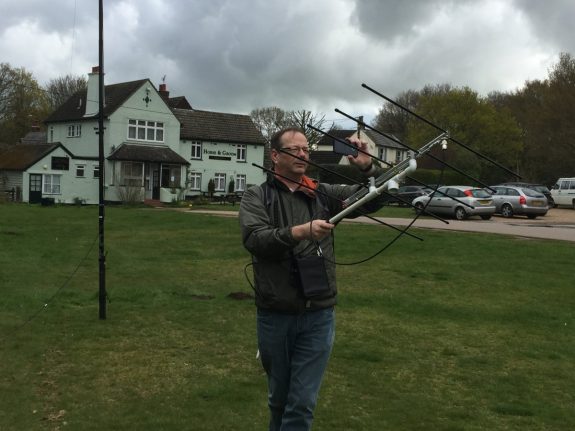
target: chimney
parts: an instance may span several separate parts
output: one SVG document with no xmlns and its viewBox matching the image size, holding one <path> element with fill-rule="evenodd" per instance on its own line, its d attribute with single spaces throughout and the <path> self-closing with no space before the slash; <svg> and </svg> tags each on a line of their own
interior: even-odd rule
<svg viewBox="0 0 575 431">
<path fill-rule="evenodd" d="M 364 116 L 359 116 L 358 119 L 357 125 L 358 131 L 361 130 L 365 130 L 364 121 Z"/>
<path fill-rule="evenodd" d="M 94 66 L 91 73 L 88 74 L 87 93 L 85 108 L 85 112 L 84 117 L 89 117 L 97 115 L 99 111 L 99 95 L 100 73 L 98 66 Z"/>
<path fill-rule="evenodd" d="M 163 83 L 159 85 L 159 93 L 162 98 L 164 101 L 164 102 L 168 103 L 169 97 L 169 92 L 167 89 L 167 85 L 164 83 Z"/>
</svg>

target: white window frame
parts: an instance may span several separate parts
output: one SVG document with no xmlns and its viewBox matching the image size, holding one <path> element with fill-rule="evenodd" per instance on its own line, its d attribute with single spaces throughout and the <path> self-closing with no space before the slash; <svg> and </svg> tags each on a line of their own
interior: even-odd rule
<svg viewBox="0 0 575 431">
<path fill-rule="evenodd" d="M 236 175 L 235 186 L 235 191 L 238 192 L 244 192 L 246 187 L 247 176 L 244 174 L 238 174 Z"/>
<path fill-rule="evenodd" d="M 202 160 L 202 142 L 200 141 L 192 141 L 191 146 L 191 159 L 198 160 Z"/>
<path fill-rule="evenodd" d="M 86 165 L 82 164 L 78 164 L 77 166 L 76 164 L 76 177 L 81 178 L 83 178 L 87 175 L 85 175 L 86 169 Z"/>
<path fill-rule="evenodd" d="M 67 132 L 67 137 L 70 138 L 74 138 L 81 137 L 81 124 L 70 124 L 72 125 L 68 125 Z"/>
<path fill-rule="evenodd" d="M 202 177 L 202 173 L 198 172 L 190 172 L 189 177 L 189 186 L 190 190 L 196 191 L 200 191 L 201 189 Z"/>
<path fill-rule="evenodd" d="M 379 151 L 379 158 L 382 160 L 387 162 L 387 148 L 385 147 L 381 147 Z"/>
<path fill-rule="evenodd" d="M 215 173 L 214 176 L 214 190 L 217 192 L 225 192 L 226 190 L 226 174 L 224 173 Z"/>
<path fill-rule="evenodd" d="M 247 145 L 245 144 L 238 144 L 236 148 L 236 158 L 237 162 L 244 162 L 246 161 L 247 149 Z"/>
<path fill-rule="evenodd" d="M 61 175 L 55 174 L 43 174 L 42 188 L 43 194 L 57 195 L 61 195 Z"/>
<path fill-rule="evenodd" d="M 127 136 L 127 140 L 135 141 L 156 142 L 164 142 L 164 122 L 130 119 L 128 121 Z"/>
<path fill-rule="evenodd" d="M 100 166 L 98 165 L 94 165 L 93 168 L 93 178 L 99 178 L 100 176 Z"/>
</svg>

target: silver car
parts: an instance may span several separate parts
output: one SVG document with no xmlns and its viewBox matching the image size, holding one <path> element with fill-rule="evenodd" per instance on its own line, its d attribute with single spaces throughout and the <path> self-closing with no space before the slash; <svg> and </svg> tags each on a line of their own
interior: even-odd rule
<svg viewBox="0 0 575 431">
<path fill-rule="evenodd" d="M 532 219 L 538 216 L 544 216 L 548 210 L 548 200 L 544 194 L 528 188 L 515 186 L 500 185 L 490 187 L 496 192 L 493 195 L 493 201 L 496 207 L 496 213 L 500 214 L 504 217 L 512 217 L 515 215 L 524 215 Z"/>
<path fill-rule="evenodd" d="M 471 216 L 479 216 L 485 220 L 489 220 L 495 212 L 495 208 L 491 194 L 484 189 L 476 188 L 469 186 L 444 186 L 439 188 L 436 192 L 429 195 L 417 197 L 412 202 L 417 210 L 422 210 L 431 198 L 431 200 L 427 206 L 426 211 L 439 215 L 455 217 L 458 220 L 463 220 Z"/>
</svg>

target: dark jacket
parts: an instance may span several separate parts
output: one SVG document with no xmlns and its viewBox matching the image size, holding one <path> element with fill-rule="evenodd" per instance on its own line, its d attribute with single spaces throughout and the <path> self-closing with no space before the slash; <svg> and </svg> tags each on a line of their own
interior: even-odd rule
<svg viewBox="0 0 575 431">
<path fill-rule="evenodd" d="M 301 313 L 308 310 L 327 308 L 335 305 L 337 294 L 333 240 L 333 235 L 325 237 L 319 242 L 324 258 L 330 288 L 322 295 L 309 301 L 304 297 L 293 270 L 293 258 L 318 254 L 316 244 L 308 240 L 300 241 L 294 240 L 291 234 L 291 227 L 309 222 L 311 218 L 327 220 L 342 210 L 341 202 L 359 190 L 362 186 L 319 184 L 316 196 L 312 197 L 299 189 L 292 193 L 282 182 L 270 177 L 267 182 L 268 188 L 267 193 L 264 185 L 254 186 L 247 190 L 242 198 L 239 214 L 243 244 L 252 255 L 256 297 L 256 305 L 261 308 L 290 313 Z M 382 205 L 374 202 L 368 210 L 373 211 Z M 280 194 L 285 211 L 281 210 L 279 195 Z M 289 220 L 283 220 L 283 212 Z"/>
</svg>

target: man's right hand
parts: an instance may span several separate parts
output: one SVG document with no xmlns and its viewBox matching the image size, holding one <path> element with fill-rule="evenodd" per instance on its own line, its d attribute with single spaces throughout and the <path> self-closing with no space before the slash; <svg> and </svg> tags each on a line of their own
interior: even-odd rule
<svg viewBox="0 0 575 431">
<path fill-rule="evenodd" d="M 293 238 L 299 241 L 306 240 L 319 240 L 329 235 L 336 226 L 324 220 L 317 219 L 301 225 L 293 226 L 291 230 Z"/>
</svg>

